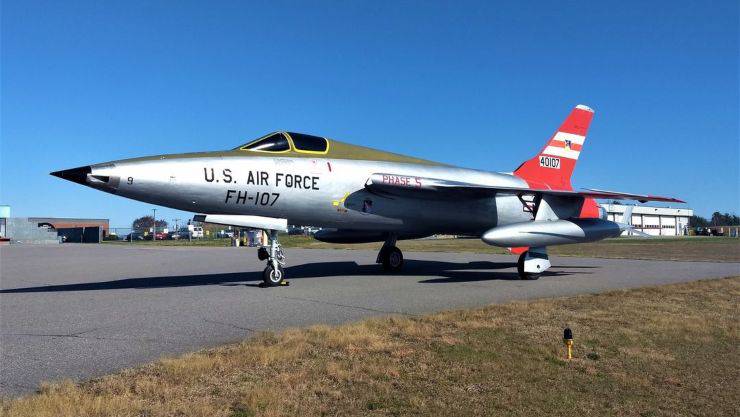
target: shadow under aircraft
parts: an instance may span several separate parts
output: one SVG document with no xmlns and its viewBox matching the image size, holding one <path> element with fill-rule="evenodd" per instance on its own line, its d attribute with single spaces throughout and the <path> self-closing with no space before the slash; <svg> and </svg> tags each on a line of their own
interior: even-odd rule
<svg viewBox="0 0 740 417">
<path fill-rule="evenodd" d="M 108 290 L 159 288 L 170 288 L 215 285 L 233 286 L 237 285 L 258 286 L 249 282 L 262 280 L 261 271 L 192 275 L 149 277 L 135 277 L 104 281 L 28 287 L 0 290 L 0 294 L 19 293 L 93 291 Z M 408 260 L 404 269 L 395 274 L 399 276 L 417 276 L 424 279 L 418 283 L 458 283 L 497 280 L 519 280 L 515 263 L 479 261 L 458 263 L 452 262 Z M 293 279 L 339 276 L 351 276 L 372 278 L 378 276 L 381 271 L 378 265 L 359 265 L 355 262 L 317 262 L 293 266 L 289 268 Z M 570 273 L 563 271 L 547 271 L 542 277 L 570 275 Z M 574 268 L 583 269 L 596 268 L 591 266 L 562 266 L 559 268 Z M 512 271 L 490 271 L 510 269 Z"/>
</svg>

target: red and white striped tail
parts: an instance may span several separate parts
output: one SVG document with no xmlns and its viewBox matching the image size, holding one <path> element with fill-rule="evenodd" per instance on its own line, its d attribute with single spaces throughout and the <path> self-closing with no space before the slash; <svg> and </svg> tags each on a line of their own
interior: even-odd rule
<svg viewBox="0 0 740 417">
<path fill-rule="evenodd" d="M 570 179 L 583 146 L 594 112 L 591 108 L 584 105 L 577 105 L 544 147 L 536 156 L 522 164 L 514 173 L 516 175 L 528 182 L 531 187 L 540 188 L 546 188 L 558 190 L 572 190 Z"/>
</svg>

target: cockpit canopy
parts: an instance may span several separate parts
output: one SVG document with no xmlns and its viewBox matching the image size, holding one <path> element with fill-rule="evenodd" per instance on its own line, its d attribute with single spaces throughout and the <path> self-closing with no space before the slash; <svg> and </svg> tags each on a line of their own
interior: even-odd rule
<svg viewBox="0 0 740 417">
<path fill-rule="evenodd" d="M 292 132 L 281 131 L 271 133 L 235 148 L 227 153 L 231 156 L 238 155 L 267 156 L 272 154 L 276 157 L 305 158 L 327 158 L 357 160 L 380 161 L 434 165 L 440 165 L 439 163 L 356 145 L 322 137 Z"/>
<path fill-rule="evenodd" d="M 241 150 L 257 152 L 281 153 L 293 151 L 301 153 L 306 153 L 327 154 L 329 147 L 329 143 L 326 138 L 304 134 L 291 132 L 275 132 L 236 148 L 236 150 Z"/>
</svg>

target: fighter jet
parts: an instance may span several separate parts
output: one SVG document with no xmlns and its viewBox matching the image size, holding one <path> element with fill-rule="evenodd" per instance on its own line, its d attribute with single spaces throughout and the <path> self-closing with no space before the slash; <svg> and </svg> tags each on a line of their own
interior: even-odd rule
<svg viewBox="0 0 740 417">
<path fill-rule="evenodd" d="M 397 240 L 420 238 L 437 234 L 448 234 L 479 238 L 487 244 L 507 248 L 519 256 L 517 266 L 521 279 L 533 279 L 551 266 L 547 253 L 547 246 L 595 241 L 619 235 L 632 226 L 609 221 L 595 200 L 599 198 L 647 201 L 684 202 L 673 198 L 589 189 L 573 190 L 571 177 L 582 150 L 594 111 L 585 105 L 577 105 L 540 151 L 512 172 L 491 172 L 468 169 L 350 144 L 318 136 L 284 131 L 274 132 L 227 151 L 162 155 L 120 160 L 53 172 L 52 175 L 119 196 L 176 209 L 198 213 L 194 220 L 264 230 L 270 238 L 258 251 L 258 259 L 266 261 L 263 278 L 266 285 L 275 286 L 284 283 L 286 258 L 279 242 L 278 232 L 287 230 L 288 224 L 319 226 L 323 229 L 314 235 L 319 241 L 341 243 L 384 242 L 376 260 L 387 272 L 402 269 L 404 255 L 396 246 Z"/>
</svg>

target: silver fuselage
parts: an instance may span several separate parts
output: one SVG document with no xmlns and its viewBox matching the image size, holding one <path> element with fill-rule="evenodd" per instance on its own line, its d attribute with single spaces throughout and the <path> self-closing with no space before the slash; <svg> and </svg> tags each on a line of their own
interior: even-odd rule
<svg viewBox="0 0 740 417">
<path fill-rule="evenodd" d="M 116 161 L 92 166 L 87 185 L 128 198 L 186 211 L 208 214 L 234 214 L 286 218 L 290 224 L 318 226 L 328 228 L 416 233 L 420 234 L 447 233 L 479 236 L 492 227 L 531 220 L 531 215 L 523 210 L 517 196 L 504 194 L 484 198 L 451 200 L 404 198 L 374 194 L 365 190 L 365 183 L 373 173 L 391 172 L 395 174 L 507 187 L 527 187 L 526 182 L 512 174 L 496 173 L 446 166 L 379 161 L 297 157 L 270 155 L 216 156 L 193 157 L 167 156 Z"/>
</svg>

